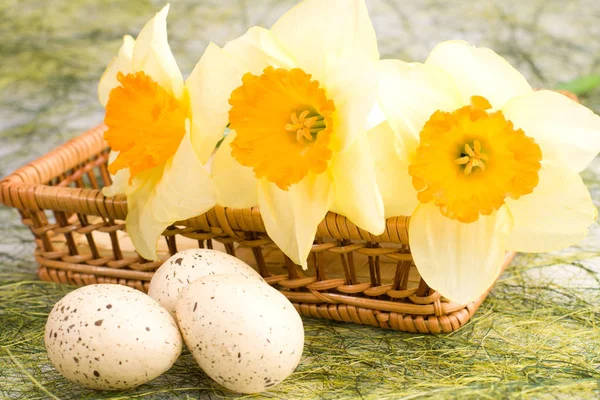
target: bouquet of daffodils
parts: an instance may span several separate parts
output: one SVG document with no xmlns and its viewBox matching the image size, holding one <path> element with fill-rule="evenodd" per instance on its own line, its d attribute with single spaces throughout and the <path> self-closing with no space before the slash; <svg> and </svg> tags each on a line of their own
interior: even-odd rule
<svg viewBox="0 0 600 400">
<path fill-rule="evenodd" d="M 483 294 L 497 278 L 506 251 L 535 252 L 553 251 L 579 242 L 598 215 L 589 193 L 578 175 L 600 151 L 600 117 L 562 94 L 546 90 L 534 91 L 522 75 L 494 51 L 453 40 L 438 44 L 423 64 L 379 59 L 376 36 L 363 0 L 306 0 L 281 17 L 270 29 L 254 27 L 222 48 L 211 43 L 185 82 L 167 42 L 167 6 L 146 24 L 136 39 L 125 35 L 122 46 L 100 80 L 98 94 L 105 108 L 106 140 L 112 149 L 108 166 L 114 183 L 103 190 L 105 195 L 126 194 L 128 202 L 127 230 L 140 256 L 156 260 L 157 241 L 166 226 L 202 214 L 216 205 L 237 208 L 259 207 L 268 235 L 294 262 L 305 267 L 317 227 L 328 211 L 341 214 L 361 228 L 377 236 L 384 231 L 387 217 L 410 216 L 409 235 L 411 254 L 423 279 L 448 299 L 464 304 Z"/>
</svg>

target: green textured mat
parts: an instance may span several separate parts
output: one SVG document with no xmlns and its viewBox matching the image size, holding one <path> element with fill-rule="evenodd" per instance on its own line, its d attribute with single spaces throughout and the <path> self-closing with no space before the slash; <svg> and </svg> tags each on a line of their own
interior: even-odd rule
<svg viewBox="0 0 600 400">
<path fill-rule="evenodd" d="M 501 279 L 474 319 L 458 332 L 440 336 L 407 334 L 353 325 L 305 319 L 306 343 L 301 364 L 292 376 L 262 396 L 274 398 L 476 398 L 537 398 L 542 395 L 559 398 L 595 398 L 600 396 L 600 293 L 591 253 L 574 253 L 561 259 L 571 266 L 554 267 L 554 257 L 537 258 L 521 256 Z M 49 366 L 43 344 L 43 330 L 47 314 L 55 302 L 72 288 L 48 283 L 31 281 L 11 282 L 9 274 L 4 274 L 0 294 L 0 383 L 0 395 L 9 398 L 45 399 L 54 396 L 63 399 L 132 398 L 213 398 L 237 396 L 210 381 L 195 364 L 190 354 L 186 352 L 169 372 L 155 380 L 134 390 L 123 392 L 98 392 L 84 389 L 65 380 Z M 573 285 L 558 284 L 555 278 L 566 270 Z"/>
<path fill-rule="evenodd" d="M 600 226 L 596 223 L 584 243 L 556 254 L 518 255 L 473 319 L 457 333 L 435 336 L 399 333 L 355 325 L 305 319 L 306 344 L 302 361 L 294 375 L 262 396 L 273 398 L 451 398 L 461 399 L 500 398 L 600 398 Z M 3 0 L 0 4 L 0 177 L 101 121 L 103 111 L 96 99 L 96 84 L 108 60 L 117 52 L 122 34 L 134 34 L 164 3 L 159 1 L 95 0 Z M 600 111 L 600 90 L 581 78 L 599 74 L 600 37 L 597 30 L 600 9 L 595 0 L 497 0 L 486 2 L 427 0 L 367 0 L 379 39 L 382 56 L 422 61 L 436 42 L 457 37 L 492 48 L 508 58 L 537 87 L 553 87 L 571 81 L 586 105 Z M 32 235 L 20 224 L 18 212 L 0 207 L 0 398 L 32 399 L 173 398 L 217 398 L 234 396 L 206 378 L 186 352 L 172 370 L 154 381 L 129 392 L 97 392 L 86 390 L 63 379 L 48 362 L 43 345 L 43 328 L 52 304 L 73 288 L 36 281 Z M 292 0 L 174 0 L 169 18 L 170 43 L 184 73 L 189 73 L 210 39 L 221 46 L 257 23 L 267 26 L 296 2 Z M 600 159 L 582 173 L 596 204 L 600 206 Z"/>
</svg>

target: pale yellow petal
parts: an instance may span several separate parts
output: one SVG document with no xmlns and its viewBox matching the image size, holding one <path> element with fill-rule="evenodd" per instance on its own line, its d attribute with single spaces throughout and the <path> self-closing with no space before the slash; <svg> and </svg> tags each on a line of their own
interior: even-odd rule
<svg viewBox="0 0 600 400">
<path fill-rule="evenodd" d="M 264 69 L 268 66 L 289 69 L 294 67 L 296 63 L 291 54 L 282 45 L 274 34 L 268 30 L 261 27 L 252 27 L 242 36 L 229 42 L 224 46 L 223 50 L 233 57 L 243 72 L 244 73 L 249 72 L 258 75 L 262 74 Z"/>
<path fill-rule="evenodd" d="M 168 44 L 166 20 L 169 8 L 168 4 L 154 16 L 143 28 L 140 32 L 137 38 L 133 49 L 132 66 L 132 72 L 143 71 L 168 92 L 177 98 L 181 98 L 184 92 L 184 85 L 182 76 L 175 59 Z"/>
<path fill-rule="evenodd" d="M 359 135 L 364 134 L 366 127 L 370 124 L 368 119 L 376 103 L 378 73 L 377 62 L 360 60 L 356 61 L 337 61 L 332 59 L 325 69 L 325 73 L 320 83 L 325 88 L 328 98 L 334 102 L 336 111 L 335 116 L 334 133 L 332 137 L 332 147 L 338 151 L 345 151 Z"/>
<path fill-rule="evenodd" d="M 456 84 L 462 95 L 462 100 L 465 105 L 469 104 L 471 96 L 478 95 L 486 98 L 494 108 L 502 107 L 507 101 L 514 97 L 530 93 L 532 89 L 523 76 L 503 58 L 493 51 L 487 48 L 478 48 L 463 41 L 447 41 L 439 44 L 433 49 L 425 64 L 435 65 L 447 71 L 454 79 Z"/>
<path fill-rule="evenodd" d="M 378 96 L 380 106 L 388 120 L 391 127 L 397 134 L 408 154 L 412 154 L 418 145 L 420 132 L 433 113 L 438 110 L 451 112 L 462 106 L 461 96 L 453 80 L 449 74 L 436 66 L 417 63 L 408 63 L 397 60 L 384 60 L 379 63 L 380 75 Z"/>
<path fill-rule="evenodd" d="M 123 43 L 119 51 L 117 56 L 113 58 L 101 78 L 98 85 L 98 97 L 101 104 L 105 107 L 108 100 L 110 91 L 121 84 L 117 81 L 117 74 L 120 72 L 126 75 L 131 72 L 132 64 L 132 54 L 135 41 L 130 35 L 125 35 L 123 38 Z"/>
<path fill-rule="evenodd" d="M 577 173 L 584 169 L 596 156 L 600 150 L 600 117 L 587 108 L 556 92 L 542 90 L 511 100 L 502 110 L 507 118 L 514 123 L 515 127 L 523 129 L 526 135 L 534 138 L 541 148 L 543 160 L 550 160 L 557 165 Z"/>
<path fill-rule="evenodd" d="M 257 195 L 258 182 L 252 169 L 239 164 L 231 155 L 231 143 L 234 139 L 236 134 L 233 130 L 227 136 L 221 144 L 214 157 L 211 169 L 212 177 L 217 188 L 217 203 L 222 206 L 236 208 L 249 208 L 258 205 L 258 193 Z"/>
<path fill-rule="evenodd" d="M 155 189 L 155 196 L 153 208 L 153 217 L 159 221 L 171 223 L 197 216 L 211 209 L 216 203 L 216 188 L 208 172 L 198 159 L 191 145 L 189 131 L 182 140 L 175 155 L 167 162 L 162 176 Z"/>
<path fill-rule="evenodd" d="M 102 189 L 102 192 L 105 196 L 110 197 L 120 194 L 128 195 L 134 192 L 144 185 L 145 179 L 135 177 L 130 184 L 129 182 L 130 178 L 130 174 L 128 168 L 123 168 L 114 175 L 111 174 L 112 184 Z M 119 152 L 111 151 L 109 154 L 108 164 L 110 165 L 117 157 Z"/>
<path fill-rule="evenodd" d="M 239 65 L 229 54 L 211 42 L 186 82 L 186 87 L 190 102 L 191 122 L 191 140 L 199 159 L 205 163 L 213 152 L 216 144 L 223 136 L 224 130 L 228 123 L 228 113 L 231 107 L 228 102 L 231 92 L 241 84 L 241 77 L 245 71 Z"/>
<path fill-rule="evenodd" d="M 316 73 L 322 68 L 325 57 L 330 56 L 341 59 L 358 60 L 358 59 L 377 60 L 379 56 L 376 37 L 364 0 L 306 0 L 296 6 L 280 18 L 271 29 L 296 58 L 300 67 L 311 73 Z"/>
<path fill-rule="evenodd" d="M 129 184 L 130 174 L 128 168 L 123 168 L 114 175 L 111 174 L 112 184 L 103 188 L 102 191 L 105 196 L 110 197 L 114 196 L 118 194 L 127 194 L 131 188 Z M 119 152 L 115 151 L 109 152 L 108 165 L 110 165 L 118 156 Z"/>
<path fill-rule="evenodd" d="M 115 196 L 119 194 L 125 194 L 128 192 L 129 186 L 128 182 L 129 178 L 129 174 L 127 170 L 124 169 L 119 171 L 113 177 L 112 175 L 113 183 L 109 186 L 103 187 L 102 190 L 103 195 L 107 197 L 111 197 Z"/>
<path fill-rule="evenodd" d="M 369 113 L 367 118 L 367 122 L 365 128 L 368 131 L 382 123 L 388 120 L 387 119 L 380 106 L 378 102 L 376 102 L 372 109 Z"/>
<path fill-rule="evenodd" d="M 512 219 L 506 209 L 502 208 L 490 216 L 480 216 L 476 222 L 466 224 L 444 217 L 436 206 L 429 204 L 421 204 L 410 219 L 409 232 L 410 248 L 416 266 L 422 277 L 429 286 L 437 290 L 445 297 L 457 303 L 464 304 L 474 300 L 486 292 L 493 284 L 499 275 L 504 258 L 507 237 L 511 229 Z"/>
<path fill-rule="evenodd" d="M 128 214 L 126 220 L 126 225 L 127 231 L 137 252 L 144 258 L 150 260 L 157 260 L 157 242 L 161 234 L 170 223 L 158 221 L 154 218 L 153 211 L 155 181 L 151 180 L 146 183 L 141 189 L 128 196 Z"/>
<path fill-rule="evenodd" d="M 506 204 L 514 218 L 514 227 L 508 239 L 507 245 L 508 249 L 523 252 L 544 252 L 553 251 L 576 244 L 586 236 L 589 227 L 595 220 L 597 216 L 597 210 L 593 203 L 589 192 L 578 174 L 548 162 L 544 162 L 540 174 L 540 180 L 538 185 L 531 194 L 523 196 L 517 200 L 507 199 Z"/>
<path fill-rule="evenodd" d="M 385 229 L 385 222 L 383 204 L 376 180 L 374 163 L 369 148 L 369 141 L 364 133 L 347 150 L 336 155 L 332 161 L 331 170 L 335 186 L 335 202 L 330 210 L 346 217 L 357 226 L 376 235 L 382 234 Z"/>
<path fill-rule="evenodd" d="M 261 214 L 268 234 L 278 247 L 291 259 L 305 269 L 307 268 L 307 259 L 314 240 L 318 224 L 322 221 L 334 200 L 334 188 L 330 177 L 326 173 L 318 175 L 311 174 L 298 183 L 291 186 L 288 191 L 283 191 L 274 184 L 264 179 L 259 180 L 258 187 L 258 197 Z"/>
<path fill-rule="evenodd" d="M 368 132 L 371 153 L 374 161 L 377 186 L 379 188 L 384 206 L 385 218 L 396 216 L 410 216 L 418 205 L 417 193 L 412 184 L 412 179 L 408 173 L 409 159 L 405 151 L 402 149 L 400 141 L 387 122 L 384 122 Z"/>
</svg>

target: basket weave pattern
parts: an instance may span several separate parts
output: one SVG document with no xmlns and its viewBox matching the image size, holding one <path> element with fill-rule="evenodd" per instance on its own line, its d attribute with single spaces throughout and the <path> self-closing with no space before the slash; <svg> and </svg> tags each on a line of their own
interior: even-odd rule
<svg viewBox="0 0 600 400">
<path fill-rule="evenodd" d="M 35 253 L 40 279 L 78 286 L 99 283 L 118 283 L 146 291 L 153 273 L 169 255 L 188 247 L 219 248 L 244 260 L 257 269 L 267 282 L 283 292 L 303 315 L 411 332 L 430 333 L 450 332 L 459 328 L 469 320 L 487 295 L 466 306 L 449 302 L 427 286 L 418 274 L 408 248 L 408 217 L 388 218 L 386 231 L 378 237 L 358 228 L 344 217 L 330 212 L 320 224 L 309 260 L 309 270 L 304 271 L 278 250 L 267 235 L 258 209 L 229 209 L 218 206 L 203 215 L 174 224 L 163 233 L 165 241 L 161 260 L 153 262 L 143 259 L 131 249 L 131 244 L 125 233 L 125 218 L 127 214 L 127 199 L 123 196 L 104 198 L 100 189 L 112 182 L 106 166 L 109 151 L 102 137 L 105 127 L 99 126 L 72 140 L 0 181 L 0 202 L 18 209 L 24 223 L 33 233 L 37 247 Z M 512 256 L 507 255 L 505 266 Z"/>
</svg>

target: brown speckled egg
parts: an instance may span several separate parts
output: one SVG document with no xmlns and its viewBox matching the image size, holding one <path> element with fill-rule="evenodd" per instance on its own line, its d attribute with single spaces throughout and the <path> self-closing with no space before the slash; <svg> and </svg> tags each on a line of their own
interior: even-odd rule
<svg viewBox="0 0 600 400">
<path fill-rule="evenodd" d="M 177 304 L 177 318 L 184 340 L 200 367 L 215 381 L 233 391 L 244 393 L 255 393 L 267 390 L 282 381 L 294 371 L 300 360 L 304 341 L 304 332 L 301 318 L 287 298 L 269 285 L 261 282 L 246 279 L 233 274 L 208 276 L 195 281 L 183 289 Z"/>
<path fill-rule="evenodd" d="M 189 249 L 177 253 L 168 259 L 154 274 L 149 287 L 148 294 L 157 301 L 174 316 L 177 301 L 180 291 L 191 282 L 205 276 L 219 274 L 237 274 L 244 278 L 257 280 L 264 282 L 263 278 L 247 264 L 237 258 L 226 253 L 209 249 Z"/>
<path fill-rule="evenodd" d="M 89 388 L 104 390 L 118 390 L 136 387 L 157 377 L 169 369 L 177 359 L 182 349 L 182 340 L 175 321 L 169 313 L 150 297 L 139 291 L 122 285 L 100 284 L 82 287 L 68 294 L 55 304 L 47 320 L 44 339 L 50 361 L 65 378 Z"/>
</svg>

